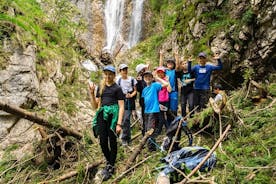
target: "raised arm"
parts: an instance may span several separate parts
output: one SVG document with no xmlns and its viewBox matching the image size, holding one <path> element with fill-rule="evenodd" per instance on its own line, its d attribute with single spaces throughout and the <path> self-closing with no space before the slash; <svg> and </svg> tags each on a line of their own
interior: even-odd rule
<svg viewBox="0 0 276 184">
<path fill-rule="evenodd" d="M 216 66 L 212 66 L 212 69 L 215 70 L 221 70 L 223 67 L 222 62 L 218 53 L 216 53 L 213 58 L 213 59 L 217 60 L 217 65 Z"/>
<path fill-rule="evenodd" d="M 93 83 L 89 83 L 89 87 L 91 98 L 91 103 L 93 110 L 96 110 L 99 106 L 99 98 L 96 98 L 95 92 L 96 90 L 96 85 Z"/>
<path fill-rule="evenodd" d="M 155 74 L 153 75 L 156 82 L 160 82 L 163 88 L 164 87 L 168 87 L 170 85 L 169 82 L 162 79 Z"/>
<path fill-rule="evenodd" d="M 160 50 L 159 53 L 160 58 L 159 59 L 159 66 L 163 66 L 164 63 L 163 58 L 163 50 Z"/>
<path fill-rule="evenodd" d="M 176 63 L 175 69 L 178 70 L 180 70 L 180 62 L 178 50 L 175 50 L 174 55 Z"/>
</svg>

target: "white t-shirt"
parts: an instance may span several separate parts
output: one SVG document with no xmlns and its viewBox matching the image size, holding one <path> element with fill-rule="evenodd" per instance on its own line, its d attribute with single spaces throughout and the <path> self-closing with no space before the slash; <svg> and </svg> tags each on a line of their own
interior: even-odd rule
<svg viewBox="0 0 276 184">
<path fill-rule="evenodd" d="M 124 78 L 118 77 L 118 79 L 116 81 L 117 84 L 121 87 L 124 94 L 126 94 L 132 92 L 134 90 L 133 87 L 134 86 L 136 86 L 137 82 L 138 81 L 134 78 L 130 76 L 128 76 L 127 79 L 122 79 Z M 133 83 L 132 85 L 132 81 L 133 79 Z"/>
<path fill-rule="evenodd" d="M 217 103 L 217 102 L 222 101 L 222 97 L 223 98 L 221 94 L 217 94 L 215 97 L 214 101 Z"/>
</svg>

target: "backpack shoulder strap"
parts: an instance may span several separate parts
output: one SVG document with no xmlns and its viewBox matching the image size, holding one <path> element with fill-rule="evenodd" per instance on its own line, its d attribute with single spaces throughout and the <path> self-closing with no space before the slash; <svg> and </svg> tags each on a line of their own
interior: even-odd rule
<svg viewBox="0 0 276 184">
<path fill-rule="evenodd" d="M 118 85 L 121 86 L 121 76 L 118 80 Z"/>
<path fill-rule="evenodd" d="M 134 89 L 134 79 L 135 78 L 131 77 L 131 84 Z"/>
</svg>

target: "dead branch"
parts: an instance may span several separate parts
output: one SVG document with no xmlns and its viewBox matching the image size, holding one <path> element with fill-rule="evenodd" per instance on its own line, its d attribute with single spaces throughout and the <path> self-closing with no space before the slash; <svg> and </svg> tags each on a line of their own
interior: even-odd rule
<svg viewBox="0 0 276 184">
<path fill-rule="evenodd" d="M 187 177 L 188 179 L 196 173 L 200 168 L 207 160 L 216 149 L 222 141 L 226 135 L 229 130 L 230 130 L 231 126 L 230 123 L 226 128 L 222 135 L 217 141 L 213 147 L 208 153 L 205 157 L 197 166 L 198 167 L 195 167 Z M 187 183 L 187 179 L 185 177 L 180 183 L 180 184 Z"/>
<path fill-rule="evenodd" d="M 131 125 L 131 128 L 138 122 L 140 121 L 138 117 Z"/>
<path fill-rule="evenodd" d="M 244 122 L 239 115 L 237 111 L 232 104 L 231 102 L 230 104 L 231 112 L 233 112 L 235 118 L 236 117 L 238 119 L 241 125 L 245 126 Z"/>
<path fill-rule="evenodd" d="M 16 164 L 18 162 L 16 162 L 9 168 L 4 171 L 0 174 L 0 177 L 6 173 L 8 171 L 17 167 L 18 166 L 23 164 L 41 155 L 43 153 L 39 153 L 41 154 L 38 154 L 20 163 Z"/>
<path fill-rule="evenodd" d="M 265 98 L 266 97 L 268 93 L 267 90 L 265 90 L 260 84 L 259 85 L 256 81 L 252 80 L 249 82 L 258 89 L 262 98 Z"/>
<path fill-rule="evenodd" d="M 254 114 L 261 111 L 271 108 L 276 101 L 276 98 L 274 99 L 273 100 L 269 105 L 264 108 L 253 111 L 245 115 L 246 116 L 250 116 L 248 115 Z"/>
<path fill-rule="evenodd" d="M 52 124 L 48 121 L 45 119 L 40 117 L 35 113 L 33 113 L 19 107 L 0 102 L 0 110 L 10 113 L 17 116 L 21 118 L 23 118 L 36 123 L 43 126 L 50 128 L 58 128 L 62 131 L 67 135 L 72 136 L 78 139 L 80 139 L 82 138 L 82 134 L 74 130 L 69 128 L 62 125 L 58 126 Z"/>
<path fill-rule="evenodd" d="M 177 130 L 175 134 L 172 142 L 168 151 L 168 153 L 169 155 L 172 150 L 173 146 L 177 139 L 180 129 L 182 125 L 182 123 L 186 118 L 190 116 L 190 114 L 194 112 L 198 107 L 197 105 L 193 110 L 189 112 L 186 116 L 179 121 L 178 124 Z"/>
<path fill-rule="evenodd" d="M 57 183 L 65 180 L 72 177 L 76 176 L 78 173 L 78 171 L 74 170 L 75 171 L 71 171 L 63 175 L 56 179 L 48 181 L 43 181 L 38 184 L 56 183 Z M 86 170 L 91 170 L 97 167 L 101 164 L 105 162 L 102 160 L 97 162 L 96 162 L 92 164 L 87 165 L 85 169 Z"/>
<path fill-rule="evenodd" d="M 139 137 L 142 133 L 143 132 L 140 132 L 138 133 L 132 137 L 131 141 L 132 141 Z"/>
<path fill-rule="evenodd" d="M 154 131 L 154 129 L 149 129 L 151 130 L 147 131 L 145 135 L 141 141 L 141 142 L 138 147 L 134 152 L 129 158 L 124 169 L 124 171 L 128 170 L 129 169 L 131 165 L 134 161 L 139 153 L 140 153 L 143 148 L 143 147 L 146 143 L 148 139 L 152 134 Z"/>
<path fill-rule="evenodd" d="M 139 162 L 132 167 L 126 170 L 122 173 L 116 178 L 110 183 L 114 183 L 117 182 L 121 179 L 127 174 L 134 169 L 149 159 L 156 155 L 156 154 L 152 155 L 147 157 L 143 160 Z"/>
</svg>

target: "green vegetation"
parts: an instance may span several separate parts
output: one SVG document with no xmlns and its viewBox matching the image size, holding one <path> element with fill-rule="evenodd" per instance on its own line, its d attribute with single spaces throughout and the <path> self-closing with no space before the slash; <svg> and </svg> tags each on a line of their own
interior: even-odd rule
<svg viewBox="0 0 276 184">
<path fill-rule="evenodd" d="M 64 79 L 56 84 L 59 95 L 59 106 L 57 112 L 64 111 L 73 117 L 78 111 L 76 101 L 86 98 L 86 84 L 78 80 L 82 72 L 78 68 L 79 61 L 85 56 L 75 39 L 75 35 L 84 25 L 70 21 L 77 13 L 74 7 L 66 0 L 44 0 L 51 11 L 43 10 L 35 0 L 24 1 L 20 0 L 0 1 L 0 39 L 1 45 L 4 40 L 11 40 L 15 46 L 25 48 L 31 44 L 37 45 L 37 72 L 41 74 L 39 79 L 43 80 L 49 78 L 49 69 L 45 66 L 51 66 L 54 60 L 61 63 Z M 251 97 L 256 92 L 248 89 L 248 84 L 254 73 L 251 68 L 246 68 L 243 72 L 244 83 L 242 88 L 232 92 L 229 96 L 229 105 L 223 113 L 222 122 L 224 129 L 228 123 L 232 125 L 231 130 L 222 144 L 222 149 L 218 148 L 216 152 L 218 160 L 217 165 L 209 174 L 215 178 L 215 183 L 273 183 L 275 179 L 275 164 L 276 157 L 275 152 L 276 130 L 275 126 L 276 104 L 272 103 L 276 96 L 276 83 L 271 83 L 265 87 L 272 99 L 268 98 L 258 103 L 254 103 Z M 251 24 L 255 17 L 253 11 L 249 8 L 245 10 L 240 20 L 233 20 L 227 10 L 228 0 L 224 2 L 225 6 L 205 12 L 196 18 L 196 7 L 200 2 L 205 4 L 206 0 L 199 0 L 192 4 L 187 4 L 187 0 L 167 1 L 150 0 L 150 6 L 154 13 L 151 24 L 152 35 L 131 51 L 139 53 L 139 57 L 130 63 L 130 68 L 134 68 L 139 63 L 149 63 L 154 67 L 158 62 L 158 52 L 164 42 L 175 30 L 178 35 L 177 40 L 180 47 L 187 45 L 190 40 L 194 40 L 193 47 L 189 54 L 196 54 L 202 50 L 209 52 L 210 42 L 218 32 L 225 31 L 226 36 L 232 35 L 237 36 L 243 24 Z M 7 183 L 14 179 L 14 183 L 19 183 L 24 179 L 29 183 L 37 183 L 46 180 L 56 179 L 70 169 L 78 170 L 77 176 L 63 182 L 64 183 L 80 183 L 91 182 L 97 170 L 85 171 L 86 164 L 103 159 L 100 147 L 91 136 L 91 130 L 86 130 L 82 142 L 71 139 L 77 146 L 76 150 L 67 152 L 73 159 L 61 160 L 62 168 L 55 170 L 46 161 L 37 163 L 33 160 L 24 159 L 18 162 L 22 164 L 14 163 L 13 152 L 19 146 L 15 144 L 7 148 L 4 155 L 4 159 L 0 161 L 0 182 Z M 154 183 L 162 165 L 159 160 L 167 154 L 156 151 L 155 155 L 122 179 L 119 183 L 149 183 Z M 219 123 L 210 107 L 195 117 L 199 122 L 199 127 L 204 127 L 208 122 L 213 127 L 194 137 L 194 144 L 211 148 L 214 142 L 219 136 Z M 131 148 L 123 148 L 119 143 L 117 159 L 116 172 L 113 178 L 104 183 L 108 183 L 121 174 L 128 158 L 139 143 L 141 136 L 132 143 Z M 206 29 L 201 38 L 194 38 L 189 29 L 189 22 L 194 18 L 194 24 L 198 21 L 206 22 Z M 5 68 L 7 59 L 10 55 L 0 46 L 0 69 Z M 48 119 L 58 127 L 62 123 L 58 113 Z M 137 158 L 137 162 L 152 154 L 144 148 Z M 90 77 L 98 83 L 100 73 L 92 73 Z M 137 134 L 140 130 L 138 123 L 133 128 L 132 135 Z M 187 145 L 187 138 L 182 135 L 181 146 Z M 36 111 L 46 114 L 46 109 L 39 109 L 35 107 Z M 162 142 L 164 136 L 160 136 L 157 140 L 158 145 Z M 8 13 L 7 7 L 13 8 L 14 13 Z M 236 25 L 233 32 L 229 33 L 231 25 Z M 37 148 L 44 145 L 39 142 Z M 156 33 L 155 28 L 162 31 Z M 193 126 L 191 119 L 189 126 Z"/>
<path fill-rule="evenodd" d="M 0 34 L 1 42 L 6 39 L 10 40 L 14 40 L 18 47 L 24 48 L 28 45 L 33 44 L 37 46 L 37 60 L 36 67 L 39 79 L 41 80 L 49 78 L 49 70 L 52 62 L 61 62 L 62 69 L 62 73 L 66 75 L 65 83 L 59 84 L 58 90 L 60 99 L 60 108 L 71 114 L 76 111 L 74 103 L 77 99 L 82 97 L 84 95 L 79 95 L 79 88 L 83 84 L 79 84 L 77 78 L 80 71 L 74 70 L 75 67 L 82 58 L 83 53 L 79 48 L 75 38 L 75 34 L 83 29 L 84 24 L 75 22 L 72 21 L 72 17 L 77 16 L 77 10 L 71 3 L 65 0 L 56 0 L 58 1 L 45 0 L 42 2 L 50 8 L 43 10 L 35 0 L 23 1 L 25 0 L 17 0 L 13 1 L 5 1 L 0 4 L 0 11 L 3 12 L 0 16 L 0 22 L 5 24 L 0 25 Z M 8 58 L 9 54 L 4 51 L 0 47 L 0 55 L 3 55 L 0 60 L 0 68 L 4 69 L 7 63 L 5 58 Z M 6 12 L 7 6 L 15 12 L 13 14 Z"/>
</svg>

